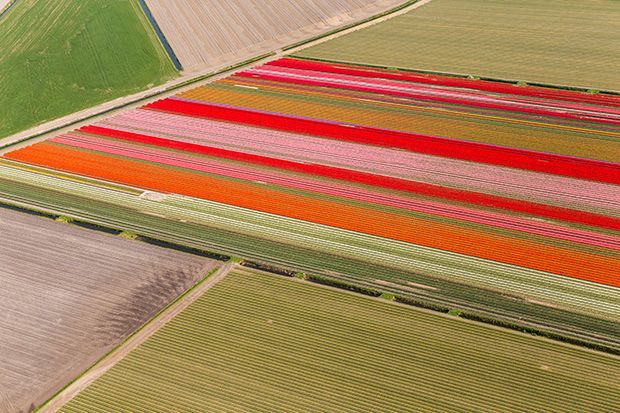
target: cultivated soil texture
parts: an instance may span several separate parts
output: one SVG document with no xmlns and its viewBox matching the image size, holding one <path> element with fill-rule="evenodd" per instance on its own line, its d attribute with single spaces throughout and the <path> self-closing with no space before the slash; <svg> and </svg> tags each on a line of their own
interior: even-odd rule
<svg viewBox="0 0 620 413">
<path fill-rule="evenodd" d="M 511 80 L 620 91 L 620 3 L 612 0 L 551 0 L 547 1 L 529 0 L 514 2 L 495 0 L 434 0 L 413 12 L 302 51 L 298 56 L 385 66 L 464 74 Z"/>
<path fill-rule="evenodd" d="M 28 411 L 47 399 L 113 348 L 166 305 L 201 279 L 217 266 L 217 262 L 205 258 L 155 246 L 6 209 L 0 209 L 0 311 L 0 412 L 6 413 Z"/>
<path fill-rule="evenodd" d="M 191 72 L 203 70 L 237 62 L 280 48 L 384 11 L 401 4 L 401 0 L 316 0 L 308 1 L 272 0 L 229 0 L 224 2 L 216 0 L 178 0 L 173 2 L 160 0 L 146 0 L 148 6 L 185 70 Z"/>
<path fill-rule="evenodd" d="M 512 332 L 423 311 L 278 276 L 237 268 L 66 405 L 60 412 L 182 412 L 198 411 L 221 412 L 535 412 L 612 412 L 620 401 L 620 386 L 615 378 L 620 374 L 620 359 Z"/>
</svg>

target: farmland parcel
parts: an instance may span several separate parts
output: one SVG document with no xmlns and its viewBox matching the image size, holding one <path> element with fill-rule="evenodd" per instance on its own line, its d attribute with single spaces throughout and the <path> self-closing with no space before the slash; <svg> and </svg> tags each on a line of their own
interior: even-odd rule
<svg viewBox="0 0 620 413">
<path fill-rule="evenodd" d="M 66 0 L 46 1 L 20 0 L 0 21 L 0 111 L 0 138 L 54 118 L 163 83 L 177 73 L 135 0 L 104 1 L 92 0 Z"/>
<path fill-rule="evenodd" d="M 620 91 L 620 2 L 613 0 L 546 0 L 505 1 L 499 0 L 434 0 L 417 10 L 377 25 L 304 50 L 298 56 L 384 66 L 463 74 L 511 80 Z"/>
<path fill-rule="evenodd" d="M 154 0 L 145 0 L 186 71 L 193 71 L 211 69 L 245 60 L 252 57 L 281 48 L 338 27 L 373 15 L 400 4 L 402 0 L 323 0 L 301 1 L 279 0 L 178 0 L 174 1 Z"/>
<path fill-rule="evenodd" d="M 2 193 L 11 199 L 36 199 L 37 205 L 81 205 L 77 213 L 121 227 L 173 237 L 232 254 L 370 284 L 427 299 L 449 300 L 446 306 L 467 306 L 508 317 L 520 318 L 617 345 L 620 310 L 617 300 L 620 243 L 617 236 L 620 192 L 617 142 L 620 99 L 616 97 L 380 70 L 281 58 L 227 78 L 5 154 L 6 158 L 32 165 L 15 170 L 16 163 L 4 161 Z M 129 186 L 122 192 L 110 184 L 103 188 L 90 177 Z M 141 196 L 145 189 L 162 193 L 156 202 Z M 40 177 L 40 165 L 57 171 Z M 45 183 L 45 193 L 28 189 Z M 69 177 L 62 170 L 86 177 Z"/>
<path fill-rule="evenodd" d="M 0 209 L 0 286 L 0 412 L 29 411 L 30 407 L 40 404 L 106 353 L 176 297 L 206 275 L 216 265 L 215 261 L 73 226 L 5 209 Z"/>
<path fill-rule="evenodd" d="M 612 412 L 620 402 L 620 384 L 615 379 L 620 373 L 620 359 L 488 327 L 275 276 L 238 269 L 229 275 L 65 406 L 60 412 L 193 411 L 241 412 L 463 412 L 482 411 L 505 412 Z"/>
</svg>

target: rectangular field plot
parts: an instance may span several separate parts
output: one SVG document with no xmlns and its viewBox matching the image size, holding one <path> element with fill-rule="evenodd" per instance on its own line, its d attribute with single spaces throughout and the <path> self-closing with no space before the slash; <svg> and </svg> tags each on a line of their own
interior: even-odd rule
<svg viewBox="0 0 620 413">
<path fill-rule="evenodd" d="M 277 0 L 229 0 L 225 1 L 207 0 L 178 0 L 174 1 L 146 0 L 148 6 L 185 69 L 191 71 L 210 69 L 232 64 L 306 39 L 338 27 L 373 15 L 400 4 L 401 0 L 325 0 L 303 1 Z"/>
<path fill-rule="evenodd" d="M 24 412 L 44 401 L 104 355 L 152 316 L 216 267 L 216 261 L 65 224 L 5 209 L 0 209 L 0 346 L 0 412 Z"/>
<path fill-rule="evenodd" d="M 427 4 L 406 14 L 374 26 L 301 51 L 299 56 L 340 61 L 441 72 L 455 73 L 511 80 L 620 91 L 620 3 L 612 0 L 546 0 L 507 1 L 497 0 L 433 0 Z"/>
<path fill-rule="evenodd" d="M 228 254 L 280 264 L 290 268 L 373 284 L 378 288 L 430 298 L 448 299 L 450 307 L 475 304 L 473 308 L 498 310 L 502 317 L 526 318 L 579 335 L 588 330 L 588 339 L 618 342 L 620 267 L 620 164 L 620 97 L 607 95 L 411 73 L 285 58 L 241 71 L 225 79 L 100 120 L 95 123 L 6 153 L 1 168 L 7 182 L 0 182 L 2 193 L 49 203 L 47 197 L 27 188 L 38 186 L 56 192 L 54 204 L 72 205 L 72 198 L 94 219 L 127 222 L 133 230 L 161 233 Z M 123 193 L 92 179 L 133 187 Z M 155 199 L 139 196 L 144 189 L 166 195 Z M 572 323 L 574 313 L 581 321 Z"/>
<path fill-rule="evenodd" d="M 63 408 L 62 412 L 152 412 L 175 411 L 251 412 L 466 412 L 478 411 L 509 412 L 613 412 L 620 402 L 619 359 L 515 333 L 497 329 L 276 276 L 238 268 L 87 388 Z"/>
</svg>

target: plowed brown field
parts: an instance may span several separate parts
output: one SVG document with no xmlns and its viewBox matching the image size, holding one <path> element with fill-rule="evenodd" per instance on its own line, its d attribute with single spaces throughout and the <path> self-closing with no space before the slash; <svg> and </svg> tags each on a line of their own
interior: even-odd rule
<svg viewBox="0 0 620 413">
<path fill-rule="evenodd" d="M 216 261 L 84 229 L 5 209 L 0 209 L 0 375 L 0 412 L 28 411 L 44 401 L 100 358 L 161 309 L 204 276 L 216 266 Z"/>
<path fill-rule="evenodd" d="M 400 0 L 318 0 L 306 1 L 276 0 L 229 0 L 224 2 L 213 0 L 180 0 L 174 1 L 146 0 L 148 6 L 186 71 L 196 71 L 234 63 L 269 51 L 274 50 L 352 22 L 366 18 L 402 3 Z"/>
</svg>

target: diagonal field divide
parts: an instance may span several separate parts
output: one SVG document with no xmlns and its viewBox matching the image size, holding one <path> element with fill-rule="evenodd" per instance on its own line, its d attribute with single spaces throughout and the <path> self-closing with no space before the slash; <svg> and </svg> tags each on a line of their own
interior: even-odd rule
<svg viewBox="0 0 620 413">
<path fill-rule="evenodd" d="M 131 95 L 118 98 L 84 110 L 58 118 L 10 136 L 0 139 L 0 155 L 8 150 L 12 150 L 47 139 L 53 134 L 60 134 L 126 110 L 140 107 L 166 97 L 206 84 L 214 82 L 242 70 L 265 63 L 336 38 L 374 25 L 414 10 L 428 3 L 433 0 L 404 0 L 402 5 L 364 20 L 356 22 L 334 30 L 265 54 L 246 56 L 247 60 L 211 68 L 195 73 L 187 73 L 162 85 Z"/>
<path fill-rule="evenodd" d="M 0 0 L 0 18 L 13 6 L 16 1 L 17 0 Z"/>
<path fill-rule="evenodd" d="M 118 347 L 45 403 L 36 411 L 40 413 L 54 413 L 106 372 L 127 355 L 153 335 L 161 328 L 224 278 L 232 270 L 239 264 L 235 262 L 227 262 L 217 270 L 217 272 L 207 277 L 195 287 L 150 321 Z"/>
</svg>

